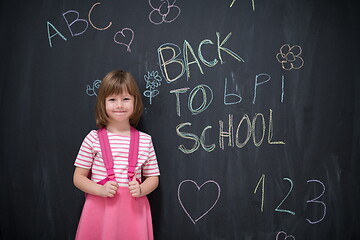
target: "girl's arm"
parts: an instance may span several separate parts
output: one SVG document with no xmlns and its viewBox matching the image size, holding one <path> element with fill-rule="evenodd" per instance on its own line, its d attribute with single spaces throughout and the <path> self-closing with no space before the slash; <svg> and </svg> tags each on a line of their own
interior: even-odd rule
<svg viewBox="0 0 360 240">
<path fill-rule="evenodd" d="M 74 172 L 73 181 L 75 186 L 82 191 L 90 194 L 105 197 L 112 197 L 115 195 L 118 188 L 118 184 L 117 183 L 113 181 L 109 181 L 103 185 L 98 184 L 89 179 L 88 177 L 90 170 L 91 169 L 80 168 L 82 167 L 76 167 Z"/>
<path fill-rule="evenodd" d="M 129 188 L 130 192 L 133 197 L 140 197 L 145 196 L 149 194 L 154 191 L 157 187 L 159 183 L 159 179 L 158 176 L 149 176 L 151 177 L 146 177 L 144 181 L 140 184 L 135 180 L 135 177 L 129 184 Z"/>
<path fill-rule="evenodd" d="M 143 183 L 141 185 L 140 183 L 141 192 L 141 196 L 144 196 L 149 194 L 155 190 L 158 186 L 159 182 L 159 177 L 157 176 L 152 176 L 150 177 L 146 177 Z"/>
</svg>

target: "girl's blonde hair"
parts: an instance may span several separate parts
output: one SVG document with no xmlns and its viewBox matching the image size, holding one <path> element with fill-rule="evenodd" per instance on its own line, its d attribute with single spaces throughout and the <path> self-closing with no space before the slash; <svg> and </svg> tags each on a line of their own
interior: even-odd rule
<svg viewBox="0 0 360 240">
<path fill-rule="evenodd" d="M 101 128 L 106 126 L 109 122 L 109 118 L 106 112 L 106 108 L 105 101 L 107 96 L 121 94 L 127 91 L 130 95 L 134 97 L 134 110 L 132 115 L 130 118 L 130 124 L 135 127 L 138 123 L 140 119 L 143 109 L 143 105 L 140 93 L 135 79 L 131 73 L 120 70 L 115 70 L 108 73 L 103 79 L 100 86 L 97 99 L 96 106 L 96 123 L 97 127 Z"/>
</svg>

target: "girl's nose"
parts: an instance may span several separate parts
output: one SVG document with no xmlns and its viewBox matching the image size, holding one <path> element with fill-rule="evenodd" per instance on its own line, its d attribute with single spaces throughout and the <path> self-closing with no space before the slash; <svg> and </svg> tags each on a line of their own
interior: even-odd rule
<svg viewBox="0 0 360 240">
<path fill-rule="evenodd" d="M 118 101 L 117 104 L 117 108 L 121 108 L 123 105 L 122 101 Z"/>
</svg>

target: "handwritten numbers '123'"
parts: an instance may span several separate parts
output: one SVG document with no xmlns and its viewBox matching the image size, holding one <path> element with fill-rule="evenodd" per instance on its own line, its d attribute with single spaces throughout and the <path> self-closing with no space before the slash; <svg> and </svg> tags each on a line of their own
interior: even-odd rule
<svg viewBox="0 0 360 240">
<path fill-rule="evenodd" d="M 325 191 L 325 186 L 321 181 L 317 180 L 308 180 L 307 183 L 314 182 L 318 183 L 322 185 L 323 189 L 322 193 L 317 197 L 311 200 L 308 200 L 307 203 L 317 203 L 323 205 L 324 209 L 322 218 L 316 221 L 312 221 L 307 218 L 306 220 L 311 224 L 315 224 L 318 223 L 324 219 L 326 214 L 326 204 L 324 202 L 320 201 L 317 200 L 322 197 L 324 195 Z"/>
<path fill-rule="evenodd" d="M 315 221 L 313 221 L 308 218 L 305 219 L 311 224 L 316 224 L 320 222 L 325 218 L 326 212 L 326 205 L 323 201 L 319 201 L 320 198 L 324 195 L 325 191 L 325 185 L 319 180 L 308 180 L 307 183 L 319 183 L 322 187 L 323 188 L 321 194 L 314 198 L 306 201 L 308 205 L 310 203 L 314 204 L 318 204 L 322 205 L 323 209 L 323 213 L 321 218 Z M 290 182 L 290 187 L 286 195 L 280 203 L 275 209 L 275 211 L 280 212 L 285 212 L 290 214 L 295 215 L 295 212 L 289 210 L 281 209 L 280 208 L 281 206 L 289 196 L 292 191 L 294 186 L 293 181 L 289 178 L 284 178 L 282 179 Z M 261 183 L 262 192 L 261 207 L 261 212 L 263 212 L 264 208 L 265 188 L 265 174 L 262 174 L 254 190 L 255 195 Z"/>
</svg>

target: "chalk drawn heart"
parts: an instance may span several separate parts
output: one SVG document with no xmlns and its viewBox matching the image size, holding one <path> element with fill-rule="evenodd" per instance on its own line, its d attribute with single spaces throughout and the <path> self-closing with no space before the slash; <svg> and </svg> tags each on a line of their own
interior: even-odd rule
<svg viewBox="0 0 360 240">
<path fill-rule="evenodd" d="M 295 237 L 291 235 L 289 235 L 285 232 L 284 231 L 280 231 L 276 236 L 276 240 L 295 240 Z M 284 235 L 284 237 L 281 237 L 279 238 L 280 235 Z"/>
<path fill-rule="evenodd" d="M 181 206 L 186 214 L 194 224 L 202 218 L 207 214 L 214 208 L 218 201 L 220 196 L 220 187 L 218 183 L 212 180 L 209 180 L 205 182 L 201 185 L 199 186 L 195 181 L 191 180 L 185 180 L 181 182 L 178 187 L 178 199 Z M 197 189 L 197 191 L 200 191 L 203 186 L 207 184 L 215 184 L 217 188 L 217 196 L 211 207 L 204 212 L 201 216 L 195 219 L 193 218 L 183 204 L 183 203 L 181 200 L 180 191 L 181 187 L 184 183 L 188 183 L 189 182 L 195 185 Z"/>
<path fill-rule="evenodd" d="M 114 36 L 114 40 L 117 44 L 121 44 L 126 46 L 127 47 L 127 51 L 131 52 L 130 45 L 131 45 L 134 38 L 134 31 L 132 29 L 128 28 L 124 28 L 120 31 L 116 32 Z M 124 38 L 128 38 L 125 36 L 125 32 L 131 32 L 128 34 L 131 34 L 131 38 L 129 42 L 128 43 L 124 42 L 121 42 L 116 40 L 118 34 L 121 34 Z M 127 33 L 126 35 L 128 35 Z"/>
</svg>

